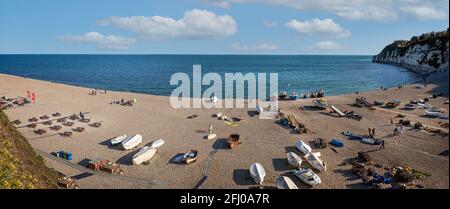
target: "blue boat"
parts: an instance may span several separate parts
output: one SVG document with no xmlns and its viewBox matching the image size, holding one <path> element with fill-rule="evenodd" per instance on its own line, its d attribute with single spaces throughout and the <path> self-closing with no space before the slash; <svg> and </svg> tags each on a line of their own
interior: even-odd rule
<svg viewBox="0 0 450 209">
<path fill-rule="evenodd" d="M 337 139 L 332 139 L 330 143 L 332 145 L 336 147 L 343 147 L 344 145 L 344 143 Z"/>
</svg>

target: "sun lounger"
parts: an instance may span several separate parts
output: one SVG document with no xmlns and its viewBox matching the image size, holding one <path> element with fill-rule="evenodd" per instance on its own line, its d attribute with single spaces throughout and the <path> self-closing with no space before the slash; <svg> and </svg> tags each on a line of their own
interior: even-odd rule
<svg viewBox="0 0 450 209">
<path fill-rule="evenodd" d="M 335 112 L 341 117 L 344 117 L 346 115 L 336 107 L 334 106 L 330 106 L 331 109 Z"/>
</svg>

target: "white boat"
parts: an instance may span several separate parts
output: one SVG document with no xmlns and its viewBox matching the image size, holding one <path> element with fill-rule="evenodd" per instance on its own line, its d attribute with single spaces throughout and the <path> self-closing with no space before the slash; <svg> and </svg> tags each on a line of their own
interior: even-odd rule
<svg viewBox="0 0 450 209">
<path fill-rule="evenodd" d="M 158 150 L 149 146 L 146 146 L 142 148 L 141 147 L 140 151 L 133 156 L 132 161 L 134 165 L 139 165 L 149 160 L 154 156 L 157 151 Z"/>
<path fill-rule="evenodd" d="M 320 153 L 311 153 L 304 156 L 307 162 L 314 168 L 320 171 L 326 171 L 326 164 L 318 157 L 320 157 Z"/>
<path fill-rule="evenodd" d="M 266 174 L 265 170 L 261 164 L 257 163 L 252 163 L 250 167 L 250 172 L 251 176 L 257 184 L 262 184 L 266 175 Z"/>
<path fill-rule="evenodd" d="M 118 136 L 115 137 L 110 140 L 111 145 L 116 145 L 120 143 L 126 139 L 127 137 L 125 133 L 124 135 Z"/>
<path fill-rule="evenodd" d="M 150 147 L 153 148 L 157 148 L 163 145 L 165 142 L 163 139 L 159 139 L 153 142 L 152 143 Z"/>
<path fill-rule="evenodd" d="M 300 169 L 292 171 L 293 174 L 302 181 L 307 184 L 311 186 L 314 186 L 322 183 L 320 177 L 310 169 L 308 168 L 304 169 Z"/>
<path fill-rule="evenodd" d="M 309 145 L 305 143 L 302 140 L 298 140 L 296 144 L 296 147 L 299 151 L 305 155 L 308 154 L 312 151 L 312 149 Z"/>
<path fill-rule="evenodd" d="M 287 154 L 287 158 L 288 164 L 297 168 L 301 168 L 300 167 L 302 163 L 302 160 L 298 155 L 293 152 L 288 152 Z"/>
<path fill-rule="evenodd" d="M 429 117 L 438 117 L 442 114 L 439 112 L 431 111 L 425 110 L 425 115 Z"/>
<path fill-rule="evenodd" d="M 373 144 L 371 145 L 375 144 L 375 140 L 371 138 L 370 138 L 365 137 L 361 139 L 362 142 L 368 144 Z"/>
<path fill-rule="evenodd" d="M 319 100 L 315 100 L 312 102 L 316 105 L 315 106 L 321 109 L 326 109 L 328 106 L 327 100 L 323 99 L 317 99 Z"/>
<path fill-rule="evenodd" d="M 138 134 L 131 137 L 126 138 L 125 140 L 120 143 L 122 143 L 122 147 L 126 150 L 129 150 L 134 148 L 139 145 L 142 141 L 142 136 Z"/>
<path fill-rule="evenodd" d="M 285 176 L 278 176 L 276 179 L 277 188 L 280 189 L 298 189 L 298 188 L 295 184 L 289 177 Z"/>
</svg>

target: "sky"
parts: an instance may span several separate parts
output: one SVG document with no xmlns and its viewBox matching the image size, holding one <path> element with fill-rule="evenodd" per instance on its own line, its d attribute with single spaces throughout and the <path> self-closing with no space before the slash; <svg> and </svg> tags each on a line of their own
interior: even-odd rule
<svg viewBox="0 0 450 209">
<path fill-rule="evenodd" d="M 405 39 L 428 32 L 446 30 L 449 26 L 449 4 L 447 0 L 127 0 L 0 0 L 0 54 L 264 54 L 297 55 L 308 54 L 371 55 L 379 53 L 384 47 L 396 40 Z"/>
</svg>

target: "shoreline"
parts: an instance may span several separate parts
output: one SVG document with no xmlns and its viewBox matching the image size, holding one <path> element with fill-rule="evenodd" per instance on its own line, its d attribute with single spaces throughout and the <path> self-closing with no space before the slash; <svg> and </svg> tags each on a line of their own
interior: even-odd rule
<svg viewBox="0 0 450 209">
<path fill-rule="evenodd" d="M 18 127 L 19 131 L 25 136 L 34 149 L 47 154 L 60 150 L 68 150 L 74 152 L 74 159 L 67 164 L 43 155 L 47 165 L 70 176 L 79 176 L 86 172 L 68 165 L 84 165 L 86 159 L 107 159 L 119 163 L 124 171 L 123 179 L 104 175 L 95 174 L 77 179 L 81 188 L 232 188 L 243 189 L 256 186 L 249 176 L 248 169 L 251 163 L 258 162 L 263 165 L 267 173 L 265 186 L 274 186 L 276 176 L 285 174 L 289 169 L 286 165 L 286 152 L 295 151 L 295 143 L 299 138 L 309 143 L 318 137 L 328 140 L 335 138 L 341 139 L 345 144 L 345 148 L 338 148 L 336 153 L 330 149 L 313 149 L 322 153 L 322 158 L 328 165 L 328 172 L 317 172 L 324 183 L 314 188 L 367 188 L 359 179 L 347 179 L 352 166 L 339 166 L 344 161 L 356 157 L 358 151 L 371 151 L 371 156 L 384 167 L 400 165 L 404 166 L 409 165 L 418 170 L 432 174 L 418 183 L 428 188 L 449 188 L 448 177 L 448 157 L 439 154 L 448 149 L 448 138 L 408 130 L 404 135 L 391 137 L 392 127 L 388 121 L 399 113 L 405 114 L 407 119 L 428 125 L 438 127 L 440 122 L 449 122 L 445 120 L 421 117 L 422 112 L 418 110 L 406 111 L 400 109 L 371 111 L 367 109 L 354 107 L 350 105 L 357 96 L 365 96 L 370 101 L 377 99 L 385 100 L 397 98 L 405 102 L 414 99 L 429 97 L 437 86 L 431 84 L 419 90 L 412 85 L 406 85 L 403 89 L 391 88 L 386 91 L 379 90 L 326 97 L 329 103 L 345 110 L 352 110 L 363 115 L 364 119 L 360 121 L 333 116 L 328 110 L 302 110 L 297 107 L 312 104 L 312 99 L 303 99 L 295 101 L 280 101 L 280 107 L 284 114 L 293 114 L 312 131 L 299 135 L 281 126 L 274 120 L 261 120 L 248 114 L 253 109 L 204 109 L 172 109 L 166 96 L 110 91 L 93 96 L 88 94 L 92 89 L 10 75 L 0 74 L 0 92 L 10 97 L 24 96 L 27 89 L 33 89 L 38 95 L 37 103 L 20 108 L 14 108 L 4 111 L 11 120 L 20 119 L 26 125 L 28 118 L 60 112 L 64 116 L 80 112 L 88 112 L 87 117 L 93 121 L 102 121 L 102 128 L 92 128 L 77 122 L 73 127 L 86 126 L 86 132 L 76 133 L 70 138 L 61 137 L 40 123 L 37 128 L 46 129 L 48 134 L 41 136 L 34 134 L 32 128 Z M 166 142 L 148 164 L 136 166 L 130 164 L 131 157 L 138 150 L 122 151 L 108 145 L 108 139 L 121 134 L 133 135 L 137 133 L 143 135 L 144 140 L 140 147 L 162 137 Z M 370 127 L 376 127 L 378 135 L 387 141 L 387 150 L 378 150 L 378 146 L 369 145 L 343 138 L 340 132 L 346 130 L 362 134 Z M 191 165 L 180 165 L 171 163 L 171 159 L 178 153 L 182 153 L 192 149 L 199 150 L 199 160 Z M 210 116 L 220 111 L 230 117 L 241 116 L 244 120 L 235 128 Z M 243 141 L 237 149 L 229 150 L 224 147 L 224 140 L 232 133 L 239 133 Z M 108 104 L 121 98 L 137 98 L 137 102 L 131 107 Z M 434 106 L 444 108 L 448 111 L 448 105 L 441 105 L 448 98 L 440 97 L 429 101 Z M 211 123 L 214 127 L 214 132 L 218 137 L 213 140 L 206 140 L 204 135 Z M 310 188 L 293 177 L 294 182 L 301 188 Z M 162 182 L 165 184 L 149 184 L 144 182 Z M 199 117 L 191 119 L 186 117 L 194 114 Z M 207 181 L 201 181 L 206 175 Z M 64 127 L 63 130 L 72 130 Z"/>
<path fill-rule="evenodd" d="M 10 74 L 2 73 L 0 73 L 0 75 L 13 76 L 21 78 L 39 81 L 47 82 L 56 84 L 82 88 L 89 89 L 94 89 L 99 90 L 101 91 L 106 90 L 109 92 L 126 93 L 131 94 L 146 95 L 153 96 L 170 97 L 170 95 L 160 94 L 155 94 L 142 92 L 134 91 L 118 90 L 106 89 L 102 88 L 102 89 L 91 87 L 81 85 L 65 83 L 56 81 L 37 79 L 29 77 Z M 409 85 L 417 83 L 421 83 L 419 82 L 423 79 L 418 79 L 407 83 L 399 84 L 397 85 Z M 350 93 L 351 92 L 347 93 L 333 95 L 329 95 L 325 94 L 326 97 L 333 96 L 338 96 L 351 95 L 355 93 L 356 92 Z M 362 93 L 371 92 L 379 90 L 379 88 L 372 88 L 374 89 L 370 89 L 363 91 L 357 91 L 361 94 Z M 408 72 L 418 75 L 420 75 L 416 73 L 408 70 L 409 69 L 404 69 Z M 394 88 L 397 86 L 392 86 L 388 87 L 382 86 L 385 88 Z M 222 98 L 225 99 L 237 99 L 235 98 Z M 194 97 L 190 97 L 191 100 Z M 281 90 L 279 89 L 279 91 L 283 91 Z M 326 89 L 325 92 L 326 94 Z M 307 98 L 310 99 L 312 98 Z M 301 100 L 303 99 L 298 99 Z"/>
</svg>

